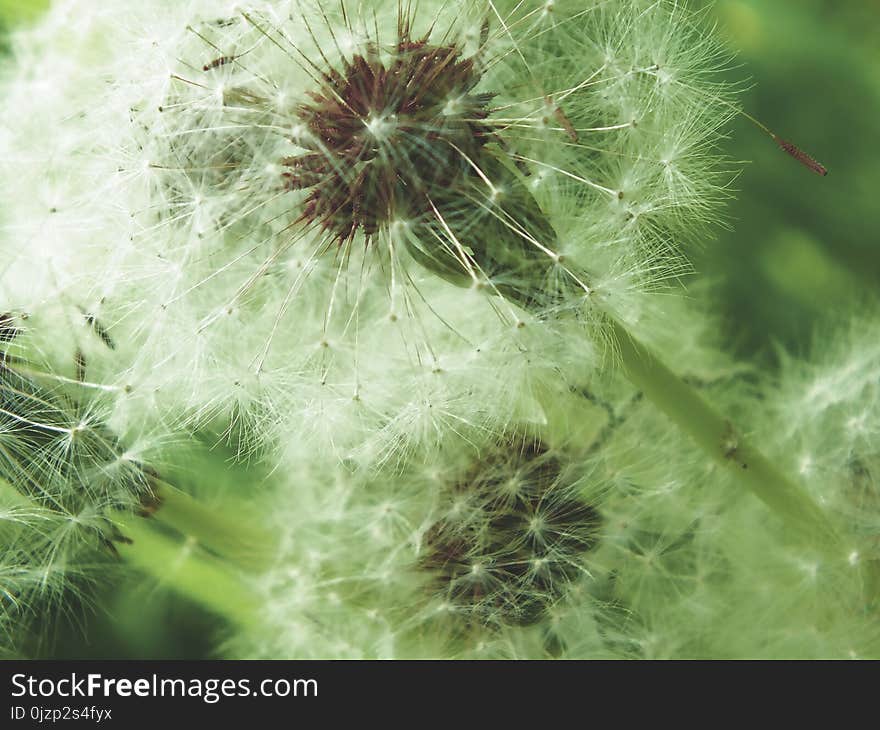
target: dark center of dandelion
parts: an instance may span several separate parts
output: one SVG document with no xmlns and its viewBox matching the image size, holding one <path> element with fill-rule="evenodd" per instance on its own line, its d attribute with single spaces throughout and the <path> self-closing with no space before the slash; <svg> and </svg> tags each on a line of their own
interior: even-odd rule
<svg viewBox="0 0 880 730">
<path fill-rule="evenodd" d="M 473 60 L 465 57 L 456 45 L 430 45 L 426 39 L 415 41 L 403 33 L 392 59 L 384 64 L 374 47 L 344 63 L 343 69 L 325 72 L 319 90 L 310 94 L 313 101 L 301 107 L 298 115 L 305 128 L 297 141 L 307 152 L 284 160 L 286 187 L 292 190 L 309 189 L 301 219 L 318 224 L 340 243 L 351 240 L 359 229 L 368 237 L 397 221 L 407 221 L 431 216 L 432 207 L 463 177 L 472 174 L 471 160 L 477 159 L 489 133 L 484 123 L 492 94 L 472 93 L 480 78 Z"/>
<path fill-rule="evenodd" d="M 581 498 L 568 468 L 541 444 L 515 439 L 475 463 L 471 470 L 451 487 L 449 511 L 432 525 L 425 537 L 425 552 L 420 566 L 433 574 L 431 586 L 437 597 L 451 605 L 465 626 L 477 623 L 492 627 L 533 624 L 540 621 L 573 581 L 580 577 L 582 556 L 596 544 L 600 518 L 597 511 Z"/>
</svg>

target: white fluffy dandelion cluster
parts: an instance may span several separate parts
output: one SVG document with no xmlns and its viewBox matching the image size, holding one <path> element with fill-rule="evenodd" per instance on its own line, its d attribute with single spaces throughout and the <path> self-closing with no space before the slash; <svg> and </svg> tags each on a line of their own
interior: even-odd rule
<svg viewBox="0 0 880 730">
<path fill-rule="evenodd" d="M 120 388 L 116 422 L 123 430 L 147 420 L 246 427 L 247 443 L 308 439 L 314 447 L 340 458 L 377 462 L 438 441 L 449 431 L 498 433 L 544 417 L 534 395 L 540 380 L 566 385 L 587 379 L 598 358 L 591 341 L 551 314 L 567 308 L 589 313 L 593 302 L 634 323 L 652 306 L 646 292 L 684 268 L 678 249 L 713 213 L 722 180 L 711 148 L 729 111 L 710 75 L 719 54 L 673 3 L 444 3 L 401 6 L 394 2 L 334 6 L 300 0 L 232 5 L 194 2 L 99 8 L 83 2 L 59 2 L 43 23 L 17 37 L 18 66 L 5 85 L 3 157 L 5 274 L 1 285 L 7 308 L 29 314 L 33 325 L 66 311 L 65 334 L 88 358 L 95 377 Z M 113 354 L 85 329 L 98 320 L 119 346 Z M 61 337 L 50 318 L 44 328 L 55 347 Z"/>
<path fill-rule="evenodd" d="M 841 483 L 810 482 L 815 496 L 858 511 L 864 527 L 844 555 L 803 556 L 761 504 L 732 485 L 730 471 L 696 454 L 632 385 L 604 367 L 614 360 L 609 321 L 666 355 L 674 369 L 733 408 L 755 403 L 738 370 L 707 344 L 705 317 L 667 287 L 688 268 L 682 250 L 716 220 L 730 174 L 716 144 L 734 108 L 716 74 L 725 57 L 691 14 L 673 0 L 376 2 L 152 0 L 133 7 L 59 0 L 42 20 L 12 37 L 15 62 L 3 71 L 0 119 L 0 313 L 0 377 L 0 528 L 10 534 L 0 576 L 7 624 L 13 626 L 48 568 L 59 575 L 85 564 L 57 535 L 66 529 L 96 554 L 138 549 L 139 528 L 117 529 L 114 513 L 148 513 L 165 524 L 152 546 L 187 537 L 188 592 L 216 609 L 235 601 L 234 620 L 252 611 L 226 643 L 231 656 L 453 656 L 460 657 L 737 656 L 768 652 L 845 655 L 871 648 L 860 567 L 877 523 L 866 517 L 876 499 L 875 409 L 856 416 L 851 405 L 875 391 L 874 356 L 816 377 L 807 403 L 792 389 L 771 396 L 780 409 L 753 427 L 778 445 L 786 423 L 803 446 L 796 466 L 806 477 L 835 469 Z M 275 470 L 255 502 L 267 548 L 246 556 L 223 541 L 239 515 L 207 515 L 162 480 L 162 445 L 198 431 L 221 435 Z M 800 416 L 814 407 L 843 423 L 831 452 L 816 445 L 826 426 Z M 243 589 L 240 603 L 208 580 L 222 557 Z M 211 567 L 199 580 L 196 544 L 210 552 Z M 783 599 L 806 591 L 815 597 L 795 609 Z M 720 456 L 734 463 L 738 446 L 733 435 Z M 133 561 L 148 566 L 160 550 Z"/>
<path fill-rule="evenodd" d="M 795 420 L 792 399 L 814 403 L 814 384 L 842 377 L 847 385 L 834 405 L 848 420 L 863 407 L 877 420 L 870 394 L 876 387 L 876 354 L 854 345 L 824 363 L 786 373 L 784 390 L 769 384 L 750 396 L 739 374 L 730 371 L 707 388 L 718 400 L 753 412 L 753 428 L 779 453 L 803 465 L 806 453 L 815 455 L 808 484 L 823 505 L 842 517 L 848 533 L 829 549 L 821 540 L 798 540 L 753 496 L 742 491 L 724 468 L 700 457 L 652 406 L 622 385 L 613 400 L 596 403 L 596 432 L 583 435 L 591 446 L 580 454 L 508 442 L 478 454 L 464 445 L 444 458 L 445 468 L 416 466 L 400 478 L 368 481 L 338 473 L 330 484 L 326 472 L 297 474 L 297 482 L 318 484 L 308 501 L 277 512 L 273 531 L 282 537 L 276 563 L 252 587 L 264 608 L 259 625 L 237 635 L 228 650 L 235 656 L 530 658 L 865 658 L 880 652 L 872 575 L 878 554 L 876 453 L 855 429 L 829 429 L 820 408 Z M 874 372 L 858 369 L 868 358 Z"/>
<path fill-rule="evenodd" d="M 72 595 L 88 582 L 108 573 L 107 555 L 114 552 L 111 540 L 121 537 L 111 521 L 115 510 L 132 508 L 148 486 L 135 442 L 126 448 L 104 424 L 106 413 L 98 399 L 81 399 L 64 390 L 59 378 L 33 369 L 15 355 L 15 344 L 7 340 L 16 336 L 5 317 L 2 338 L 4 346 L 0 368 L 0 600 L 0 647 L 14 640 L 17 633 L 47 607 L 62 610 Z"/>
</svg>

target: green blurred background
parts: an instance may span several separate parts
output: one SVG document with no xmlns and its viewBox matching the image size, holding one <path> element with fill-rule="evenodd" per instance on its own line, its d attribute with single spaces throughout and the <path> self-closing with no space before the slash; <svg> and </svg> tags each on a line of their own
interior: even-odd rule
<svg viewBox="0 0 880 730">
<path fill-rule="evenodd" d="M 770 139 L 742 118 L 735 124 L 726 150 L 733 158 L 748 162 L 736 183 L 737 199 L 729 206 L 730 229 L 693 256 L 698 275 L 710 283 L 723 319 L 724 337 L 739 357 L 772 369 L 777 344 L 795 351 L 807 350 L 817 327 L 871 303 L 880 282 L 880 201 L 880 144 L 880 0 L 696 0 L 717 23 L 719 30 L 737 56 L 738 66 L 730 71 L 731 80 L 750 79 L 751 87 L 740 99 L 746 110 L 784 137 L 792 140 L 830 168 L 828 178 L 817 177 L 779 151 Z M 214 619 L 197 608 L 158 591 L 151 583 L 129 576 L 124 590 L 113 580 L 80 606 L 68 610 L 49 635 L 42 634 L 27 650 L 28 654 L 63 657 L 208 657 L 223 635 Z M 30 21 L 46 4 L 45 0 L 0 0 L 0 23 L 9 27 Z M 215 453 L 203 466 L 216 469 L 219 481 L 234 482 L 234 471 Z M 0 49 L 7 46 L 0 30 Z"/>
<path fill-rule="evenodd" d="M 831 169 L 828 178 L 817 177 L 773 149 L 773 143 L 744 120 L 736 124 L 727 150 L 736 158 L 750 162 L 737 182 L 737 201 L 731 206 L 732 230 L 707 247 L 696 260 L 697 270 L 718 282 L 720 301 L 730 341 L 736 343 L 741 357 L 769 359 L 777 342 L 797 351 L 808 344 L 818 323 L 867 304 L 880 283 L 880 210 L 876 186 L 880 181 L 880 148 L 875 143 L 880 121 L 880 0 L 719 0 L 708 5 L 741 65 L 733 74 L 750 78 L 753 87 L 741 99 L 746 109 L 785 138 L 791 139 Z"/>
</svg>

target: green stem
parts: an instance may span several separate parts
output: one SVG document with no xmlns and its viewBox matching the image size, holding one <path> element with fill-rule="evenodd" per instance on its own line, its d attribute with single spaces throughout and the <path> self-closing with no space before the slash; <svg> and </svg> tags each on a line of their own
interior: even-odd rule
<svg viewBox="0 0 880 730">
<path fill-rule="evenodd" d="M 235 571 L 222 562 L 199 550 L 194 538 L 179 540 L 165 534 L 147 521 L 134 515 L 114 515 L 114 523 L 125 539 L 113 542 L 117 552 L 131 564 L 155 578 L 161 583 L 190 598 L 213 612 L 241 625 L 250 625 L 255 619 L 258 607 L 244 583 Z"/>
<path fill-rule="evenodd" d="M 738 482 L 752 491 L 789 524 L 814 542 L 825 546 L 838 545 L 838 539 L 830 519 L 802 488 L 790 479 L 739 434 L 730 422 L 715 410 L 612 317 L 606 313 L 612 344 L 620 357 L 626 376 L 702 448 L 733 474 Z M 547 292 L 542 289 L 550 268 L 546 245 L 533 246 L 536 241 L 552 242 L 560 239 L 558 233 L 521 173 L 513 163 L 489 156 L 480 157 L 480 175 L 486 180 L 503 180 L 507 205 L 516 205 L 516 217 L 507 212 L 481 217 L 479 235 L 469 228 L 460 230 L 472 249 L 466 255 L 478 265 L 472 267 L 490 280 L 504 281 L 491 287 L 491 293 L 508 298 L 527 311 L 552 303 L 559 296 L 581 297 L 589 290 L 590 275 L 568 282 L 568 292 Z M 458 286 L 470 286 L 473 282 L 451 257 L 431 254 L 415 236 L 407 239 L 409 253 L 428 270 Z M 550 424 L 554 418 L 571 423 L 572 406 L 558 402 L 552 397 L 543 401 L 546 423 L 539 426 L 558 439 L 561 427 Z M 815 171 L 824 174 L 824 168 L 807 155 L 754 120 L 768 134 L 788 153 Z M 434 236 L 457 238 L 455 233 L 441 217 L 442 231 L 432 230 Z M 529 235 L 511 235 L 511 231 L 529 230 Z M 510 225 L 505 216 L 517 220 L 518 229 Z M 537 286 L 522 286 L 532 280 Z M 577 437 L 585 435 L 580 428 Z"/>
<path fill-rule="evenodd" d="M 727 469 L 737 482 L 754 493 L 789 525 L 815 544 L 828 547 L 838 545 L 839 538 L 828 516 L 801 486 L 794 482 L 737 431 L 732 424 L 705 401 L 703 397 L 672 372 L 651 350 L 639 342 L 619 323 L 609 318 L 609 330 L 625 374 L 646 396 L 718 463 Z"/>
<path fill-rule="evenodd" d="M 274 544 L 265 531 L 249 523 L 244 515 L 237 513 L 232 517 L 226 513 L 208 508 L 187 494 L 158 478 L 153 477 L 151 483 L 158 508 L 151 515 L 158 521 L 197 541 L 203 546 L 233 562 L 240 567 L 247 569 L 257 568 L 266 564 L 274 549 Z"/>
</svg>

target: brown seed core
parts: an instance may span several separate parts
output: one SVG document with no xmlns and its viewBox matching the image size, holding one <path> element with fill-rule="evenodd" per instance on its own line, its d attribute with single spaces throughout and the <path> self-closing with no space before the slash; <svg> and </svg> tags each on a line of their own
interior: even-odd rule
<svg viewBox="0 0 880 730">
<path fill-rule="evenodd" d="M 464 176 L 474 175 L 468 159 L 476 160 L 490 133 L 484 123 L 492 95 L 472 92 L 480 78 L 472 58 L 465 58 L 457 45 L 431 45 L 426 38 L 414 41 L 406 31 L 401 34 L 392 58 L 384 63 L 374 45 L 343 63 L 343 69 L 324 72 L 319 89 L 309 94 L 312 100 L 297 112 L 307 131 L 295 142 L 306 149 L 305 153 L 283 160 L 285 185 L 290 190 L 310 190 L 300 219 L 318 224 L 340 244 L 352 239 L 359 228 L 368 238 L 397 220 L 416 220 L 431 216 L 431 204 L 441 197 Z"/>
</svg>

